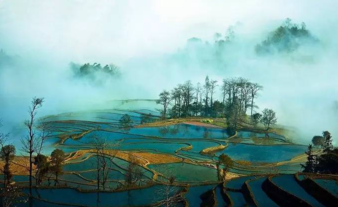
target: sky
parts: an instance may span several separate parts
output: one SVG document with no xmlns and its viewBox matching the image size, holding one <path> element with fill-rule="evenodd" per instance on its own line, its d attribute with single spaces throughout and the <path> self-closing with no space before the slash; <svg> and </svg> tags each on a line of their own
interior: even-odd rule
<svg viewBox="0 0 338 207">
<path fill-rule="evenodd" d="M 173 88 L 177 84 L 189 80 L 195 83 L 203 81 L 206 75 L 221 82 L 223 78 L 243 77 L 265 86 L 259 98 L 260 111 L 266 107 L 276 110 L 279 123 L 299 127 L 302 132 L 300 139 L 307 141 L 324 130 L 338 132 L 335 125 L 337 114 L 334 103 L 338 100 L 338 86 L 336 82 L 338 57 L 337 27 L 336 26 L 338 1 L 334 0 L 270 0 L 239 0 L 235 1 L 223 0 L 187 0 L 183 1 L 175 0 L 60 0 L 56 1 L 36 0 L 0 0 L 0 47 L 6 54 L 15 58 L 15 64 L 0 66 L 0 115 L 4 123 L 4 127 L 16 125 L 24 121 L 32 96 L 45 97 L 45 103 L 41 111 L 41 115 L 88 109 L 95 107 L 110 107 L 104 104 L 113 99 L 136 98 L 156 98 L 160 90 Z M 282 23 L 287 17 L 298 23 L 305 22 L 312 34 L 320 40 L 320 47 L 308 48 L 290 57 L 281 57 L 259 58 L 253 52 L 254 46 L 266 38 L 268 34 Z M 214 41 L 213 37 L 215 32 L 225 33 L 230 26 L 234 26 L 236 35 L 236 44 L 226 56 L 226 65 L 221 67 L 215 63 L 201 64 L 199 57 L 209 55 L 205 49 L 197 50 L 197 55 L 185 59 L 184 64 L 180 62 L 182 51 L 185 51 L 187 39 L 197 37 L 210 43 Z M 88 62 L 113 63 L 121 68 L 122 78 L 98 87 L 86 82 L 73 81 L 69 65 L 70 61 L 81 64 Z"/>
</svg>

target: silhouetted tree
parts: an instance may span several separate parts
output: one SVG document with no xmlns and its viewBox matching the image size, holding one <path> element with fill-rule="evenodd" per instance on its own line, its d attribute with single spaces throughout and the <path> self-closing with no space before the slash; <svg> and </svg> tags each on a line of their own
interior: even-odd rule
<svg viewBox="0 0 338 207">
<path fill-rule="evenodd" d="M 323 152 L 328 153 L 330 153 L 334 148 L 332 144 L 332 137 L 330 133 L 331 132 L 325 131 L 323 133 L 324 140 L 323 145 Z"/>
<path fill-rule="evenodd" d="M 325 131 L 323 133 L 324 141 L 323 148 L 323 152 L 319 157 L 318 155 L 317 164 L 315 168 L 315 172 L 319 173 L 328 174 L 338 174 L 338 149 L 333 147 L 332 142 L 332 137 L 330 133 L 331 132 Z"/>
<path fill-rule="evenodd" d="M 304 164 L 306 165 L 302 164 L 301 165 L 303 169 L 303 173 L 304 172 L 314 173 L 316 168 L 317 164 L 316 156 L 313 153 L 312 147 L 311 143 L 308 147 L 308 149 L 305 153 L 307 156 L 307 162 Z"/>
<path fill-rule="evenodd" d="M 31 198 L 32 192 L 32 182 L 33 176 L 32 178 L 33 166 L 33 155 L 36 151 L 39 146 L 40 148 L 41 139 L 43 139 L 44 138 L 36 134 L 35 130 L 36 124 L 36 118 L 37 110 L 41 107 L 44 100 L 43 98 L 33 98 L 29 112 L 30 119 L 24 122 L 28 130 L 28 135 L 27 137 L 22 139 L 21 141 L 23 145 L 23 151 L 29 154 L 29 194 Z M 31 206 L 31 201 L 30 204 Z"/>
</svg>

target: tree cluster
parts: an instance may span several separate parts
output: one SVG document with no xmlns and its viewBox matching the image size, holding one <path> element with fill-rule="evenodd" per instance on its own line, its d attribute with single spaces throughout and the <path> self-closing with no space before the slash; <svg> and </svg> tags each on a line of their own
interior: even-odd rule
<svg viewBox="0 0 338 207">
<path fill-rule="evenodd" d="M 277 121 L 275 112 L 270 109 L 263 110 L 263 118 L 261 114 L 254 114 L 254 109 L 257 108 L 255 102 L 259 92 L 264 88 L 257 83 L 253 83 L 244 78 L 228 79 L 224 79 L 219 88 L 218 81 L 211 79 L 207 76 L 203 85 L 199 83 L 194 86 L 191 81 L 187 81 L 183 84 L 180 84 L 170 91 L 165 90 L 160 93 L 157 103 L 163 106 L 161 113 L 163 119 L 169 118 L 190 117 L 194 116 L 209 117 L 226 117 L 228 126 L 232 131 L 236 131 L 238 127 L 238 123 L 250 112 L 253 121 L 256 125 L 261 121 L 268 128 Z M 221 100 L 215 99 L 215 94 L 218 90 L 217 86 L 221 95 Z"/>
<path fill-rule="evenodd" d="M 120 77 L 121 73 L 120 69 L 117 65 L 111 64 L 103 66 L 99 63 L 92 63 L 94 64 L 86 63 L 82 65 L 71 63 L 70 62 L 70 66 L 72 70 L 74 77 L 80 79 L 86 79 L 95 84 L 101 84 L 105 82 L 107 80 L 111 78 L 116 78 Z"/>
<path fill-rule="evenodd" d="M 317 42 L 318 40 L 314 38 L 306 27 L 305 22 L 300 25 L 292 23 L 291 19 L 287 18 L 284 23 L 270 34 L 267 39 L 262 42 L 262 43 L 257 45 L 255 49 L 257 53 L 263 55 L 267 54 L 280 53 L 290 53 L 296 50 L 300 47 L 307 44 Z"/>
<path fill-rule="evenodd" d="M 157 103 L 163 105 L 162 116 L 165 119 L 168 115 L 173 118 L 182 117 L 200 116 L 209 117 L 223 117 L 230 111 L 234 111 L 235 107 L 238 113 L 246 114 L 249 108 L 252 116 L 252 114 L 255 107 L 255 100 L 258 94 L 258 92 L 262 90 L 262 86 L 256 83 L 252 83 L 244 78 L 230 79 L 224 79 L 220 88 L 220 91 L 222 95 L 222 100 L 216 100 L 215 95 L 218 85 L 218 81 L 211 79 L 207 76 L 203 85 L 199 83 L 195 86 L 189 80 L 183 84 L 180 84 L 170 92 L 165 90 L 160 93 Z"/>
<path fill-rule="evenodd" d="M 325 131 L 323 133 L 323 137 L 324 139 L 321 146 L 322 148 L 322 152 L 318 154 L 314 154 L 312 145 L 309 145 L 308 149 L 306 153 L 308 157 L 307 156 L 307 161 L 306 163 L 301 165 L 303 169 L 303 172 L 317 173 L 326 174 L 338 174 L 338 148 L 334 148 L 332 144 L 332 137 L 330 133 L 331 132 Z"/>
</svg>

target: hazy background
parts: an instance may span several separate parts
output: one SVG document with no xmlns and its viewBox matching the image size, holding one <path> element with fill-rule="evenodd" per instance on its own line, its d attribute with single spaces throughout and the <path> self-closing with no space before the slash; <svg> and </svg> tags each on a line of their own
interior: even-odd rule
<svg viewBox="0 0 338 207">
<path fill-rule="evenodd" d="M 45 97 L 45 103 L 39 114 L 44 115 L 95 108 L 112 108 L 107 102 L 114 99 L 156 98 L 161 89 L 171 89 L 177 84 L 190 79 L 193 83 L 203 82 L 206 75 L 221 82 L 223 78 L 243 77 L 265 86 L 258 100 L 259 110 L 268 107 L 276 110 L 279 123 L 298 127 L 302 132 L 300 139 L 305 143 L 310 141 L 313 135 L 320 134 L 324 130 L 331 131 L 334 138 L 338 136 L 337 123 L 338 115 L 336 103 L 338 92 L 337 72 L 338 58 L 337 25 L 336 27 L 338 2 L 334 0 L 277 0 L 273 1 L 253 0 L 226 1 L 222 0 L 207 1 L 199 0 L 146 0 L 140 1 L 122 0 L 118 1 L 98 0 L 60 0 L 56 1 L 34 0 L 0 0 L 0 47 L 4 52 L 0 57 L 0 116 L 3 120 L 4 130 L 9 131 L 27 118 L 27 112 L 32 96 Z M 263 41 L 271 31 L 277 28 L 286 18 L 290 18 L 296 23 L 305 22 L 312 35 L 320 40 L 320 44 L 304 48 L 290 55 L 257 56 L 254 51 L 255 45 Z M 70 61 L 81 64 L 98 62 L 104 64 L 114 63 L 121 68 L 122 77 L 97 86 L 87 81 L 74 80 L 69 65 Z M 222 62 L 216 61 L 205 42 L 214 44 L 214 32 L 220 32 L 223 37 L 230 26 L 234 27 L 235 37 L 233 43 L 222 56 Z M 187 39 L 197 37 L 203 40 L 203 46 L 195 48 L 187 47 Z"/>
</svg>

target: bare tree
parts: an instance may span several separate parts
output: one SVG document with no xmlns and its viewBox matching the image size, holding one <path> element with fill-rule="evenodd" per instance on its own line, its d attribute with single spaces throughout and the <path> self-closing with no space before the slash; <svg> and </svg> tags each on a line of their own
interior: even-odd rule
<svg viewBox="0 0 338 207">
<path fill-rule="evenodd" d="M 103 190 L 106 190 L 106 185 L 108 181 L 112 166 L 112 162 L 113 160 L 116 156 L 119 150 L 115 150 L 113 154 L 111 153 L 108 154 L 107 150 L 109 150 L 115 148 L 115 149 L 119 146 L 120 142 L 113 143 L 109 143 L 105 138 L 94 135 L 94 139 L 95 153 L 97 160 L 96 166 L 97 172 L 97 190 L 100 191 L 101 189 L 101 185 Z"/>
<path fill-rule="evenodd" d="M 158 204 L 158 206 L 167 206 L 165 207 L 177 206 L 177 204 L 184 201 L 184 199 L 181 195 L 181 191 L 179 190 L 178 189 L 175 184 L 176 179 L 168 169 L 165 169 L 166 173 L 165 174 L 169 175 L 168 180 L 167 182 L 163 183 L 163 187 L 158 189 L 156 192 L 156 197 L 162 198 L 161 199 Z"/>
<path fill-rule="evenodd" d="M 190 115 L 190 108 L 191 102 L 193 98 L 193 91 L 194 89 L 192 84 L 191 81 L 187 81 L 183 86 L 182 88 L 183 94 L 184 113 L 184 115 L 185 117 Z"/>
<path fill-rule="evenodd" d="M 217 85 L 217 80 L 211 80 L 210 83 L 210 106 L 212 109 L 213 105 L 213 96 L 215 92 L 215 88 L 219 85 Z"/>
<path fill-rule="evenodd" d="M 238 81 L 239 92 L 240 100 L 240 108 L 244 115 L 245 113 L 246 115 L 246 111 L 249 106 L 250 94 L 250 87 L 251 83 L 247 80 L 243 78 L 239 78 Z"/>
<path fill-rule="evenodd" d="M 204 89 L 205 101 L 204 99 L 205 103 L 205 113 L 206 117 L 208 115 L 209 101 L 209 95 L 211 86 L 210 81 L 208 76 L 206 76 L 205 81 L 205 83 L 203 87 Z"/>
<path fill-rule="evenodd" d="M 260 85 L 256 83 L 254 83 L 250 85 L 251 101 L 251 116 L 253 115 L 254 101 L 254 100 L 258 94 L 259 91 L 263 89 L 264 88 Z"/>
<path fill-rule="evenodd" d="M 39 120 L 37 127 L 36 127 L 39 131 L 40 132 L 36 139 L 35 140 L 36 144 L 35 142 L 36 147 L 35 148 L 36 156 L 34 162 L 34 163 L 36 166 L 36 170 L 35 174 L 36 184 L 39 185 L 42 181 L 43 176 L 48 172 L 48 166 L 47 157 L 41 154 L 43 147 L 45 141 L 48 136 L 50 136 L 51 132 L 50 127 L 48 123 L 41 120 L 40 122 Z"/>
<path fill-rule="evenodd" d="M 35 128 L 35 124 L 36 120 L 37 110 L 41 107 L 44 100 L 43 98 L 33 98 L 29 112 L 30 119 L 24 122 L 28 130 L 28 135 L 27 137 L 22 139 L 21 141 L 23 145 L 23 151 L 29 154 L 29 169 L 28 167 L 29 173 L 29 195 L 31 199 L 32 193 L 32 182 L 33 162 L 33 153 L 35 153 L 37 149 L 41 146 L 41 137 L 37 135 L 36 136 Z"/>
<path fill-rule="evenodd" d="M 125 186 L 128 187 L 137 185 L 138 181 L 140 183 L 141 180 L 143 176 L 143 172 L 141 167 L 140 167 L 138 162 L 134 157 L 129 154 L 129 162 L 128 166 L 126 170 L 125 177 Z"/>
<path fill-rule="evenodd" d="M 223 83 L 221 87 L 222 99 L 223 105 L 225 106 L 226 102 L 226 98 L 227 94 L 229 96 L 228 100 L 232 99 L 231 98 L 230 83 L 228 80 L 224 79 L 223 78 Z"/>
<path fill-rule="evenodd" d="M 261 122 L 267 127 L 267 131 L 269 129 L 272 124 L 276 124 L 277 123 L 277 119 L 276 114 L 272 109 L 264 109 L 262 113 L 263 114 L 261 120 Z"/>
</svg>

